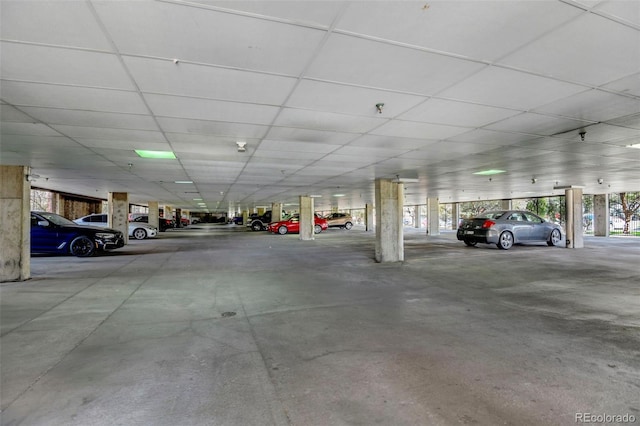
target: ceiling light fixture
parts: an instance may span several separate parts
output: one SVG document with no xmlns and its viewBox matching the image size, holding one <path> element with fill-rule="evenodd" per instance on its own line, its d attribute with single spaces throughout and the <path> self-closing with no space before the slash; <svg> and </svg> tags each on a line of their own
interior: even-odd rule
<svg viewBox="0 0 640 426">
<path fill-rule="evenodd" d="M 598 184 L 602 184 L 604 183 L 604 179 L 602 178 L 598 178 L 597 180 Z"/>
<path fill-rule="evenodd" d="M 245 152 L 246 150 L 246 145 L 247 143 L 243 141 L 237 141 L 236 143 L 237 147 L 237 151 L 240 152 Z"/>
<path fill-rule="evenodd" d="M 138 156 L 142 158 L 159 159 L 177 159 L 174 153 L 170 151 L 162 151 L 140 150 L 134 150 Z"/>
<path fill-rule="evenodd" d="M 377 103 L 375 106 L 378 112 L 379 113 L 381 114 L 383 110 L 384 104 L 385 103 Z"/>
<path fill-rule="evenodd" d="M 537 180 L 534 176 L 531 180 L 531 183 L 534 184 L 538 181 Z"/>
<path fill-rule="evenodd" d="M 506 171 L 497 169 L 491 169 L 482 171 L 476 172 L 475 172 L 472 174 L 484 176 L 488 176 L 497 174 L 506 173 Z"/>
<path fill-rule="evenodd" d="M 636 143 L 636 144 L 627 145 L 628 148 L 633 148 L 640 149 L 640 143 Z"/>
<path fill-rule="evenodd" d="M 579 134 L 581 139 L 581 141 L 585 142 L 586 131 L 582 130 Z"/>
<path fill-rule="evenodd" d="M 194 181 L 185 180 L 183 181 L 174 181 L 174 183 L 179 184 L 192 184 L 193 182 Z"/>
</svg>

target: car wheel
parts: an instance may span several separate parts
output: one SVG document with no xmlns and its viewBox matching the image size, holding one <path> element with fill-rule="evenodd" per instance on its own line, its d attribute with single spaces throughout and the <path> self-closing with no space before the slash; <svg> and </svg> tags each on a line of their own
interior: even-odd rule
<svg viewBox="0 0 640 426">
<path fill-rule="evenodd" d="M 348 230 L 350 230 L 353 226 L 354 225 L 350 222 L 346 222 L 344 227 Z"/>
<path fill-rule="evenodd" d="M 133 231 L 132 235 L 135 239 L 140 240 L 147 238 L 147 231 L 142 228 L 137 228 Z"/>
<path fill-rule="evenodd" d="M 70 253 L 75 256 L 80 257 L 87 257 L 92 255 L 95 253 L 96 245 L 92 240 L 85 236 L 79 236 L 72 241 L 70 245 Z"/>
<path fill-rule="evenodd" d="M 263 229 L 261 224 L 258 222 L 254 222 L 253 224 L 252 222 L 251 229 L 254 231 L 261 231 Z"/>
<path fill-rule="evenodd" d="M 507 250 L 511 248 L 513 246 L 514 242 L 514 238 L 512 233 L 508 231 L 504 231 L 501 235 L 500 233 L 499 241 L 497 245 L 500 249 Z"/>
<path fill-rule="evenodd" d="M 472 241 L 467 239 L 462 240 L 464 241 L 465 245 L 472 247 L 472 246 L 476 246 L 477 244 L 477 242 L 476 241 Z"/>
<path fill-rule="evenodd" d="M 282 235 L 286 234 L 288 231 L 287 227 L 283 225 L 278 228 L 278 233 Z"/>
<path fill-rule="evenodd" d="M 317 234 L 321 233 L 322 231 L 322 227 L 319 225 L 314 225 L 314 233 Z"/>
<path fill-rule="evenodd" d="M 557 229 L 553 229 L 547 242 L 548 246 L 557 246 L 561 241 L 561 234 L 559 230 Z"/>
</svg>

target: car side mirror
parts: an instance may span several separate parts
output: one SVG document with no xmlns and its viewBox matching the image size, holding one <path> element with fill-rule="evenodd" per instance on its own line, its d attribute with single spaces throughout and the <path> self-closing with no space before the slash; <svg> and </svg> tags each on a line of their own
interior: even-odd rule
<svg viewBox="0 0 640 426">
<path fill-rule="evenodd" d="M 45 220 L 40 220 L 42 221 L 38 221 L 37 224 L 38 226 L 45 227 L 49 226 L 49 222 Z"/>
</svg>

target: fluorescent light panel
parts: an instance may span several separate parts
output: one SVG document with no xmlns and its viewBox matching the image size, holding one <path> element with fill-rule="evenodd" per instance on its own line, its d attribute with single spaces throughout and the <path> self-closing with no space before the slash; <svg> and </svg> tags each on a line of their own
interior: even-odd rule
<svg viewBox="0 0 640 426">
<path fill-rule="evenodd" d="M 177 159 L 174 153 L 170 151 L 161 151 L 139 150 L 135 150 L 136 154 L 142 158 L 161 159 Z"/>
<path fill-rule="evenodd" d="M 472 174 L 486 176 L 504 173 L 507 171 L 495 169 L 489 169 L 491 170 L 487 170 L 476 172 L 475 172 Z"/>
</svg>

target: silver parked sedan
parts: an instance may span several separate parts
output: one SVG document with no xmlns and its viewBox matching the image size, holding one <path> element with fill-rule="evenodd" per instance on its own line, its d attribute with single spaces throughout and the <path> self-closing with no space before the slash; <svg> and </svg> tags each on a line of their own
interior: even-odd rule
<svg viewBox="0 0 640 426">
<path fill-rule="evenodd" d="M 561 242 L 563 233 L 562 229 L 559 225 L 549 222 L 530 212 L 517 210 L 502 210 L 485 212 L 473 218 L 461 220 L 457 233 L 457 239 L 463 241 L 468 246 L 474 246 L 478 243 L 495 244 L 501 249 L 507 250 L 515 244 L 531 242 L 545 242 L 550 246 L 556 246 Z"/>
</svg>

